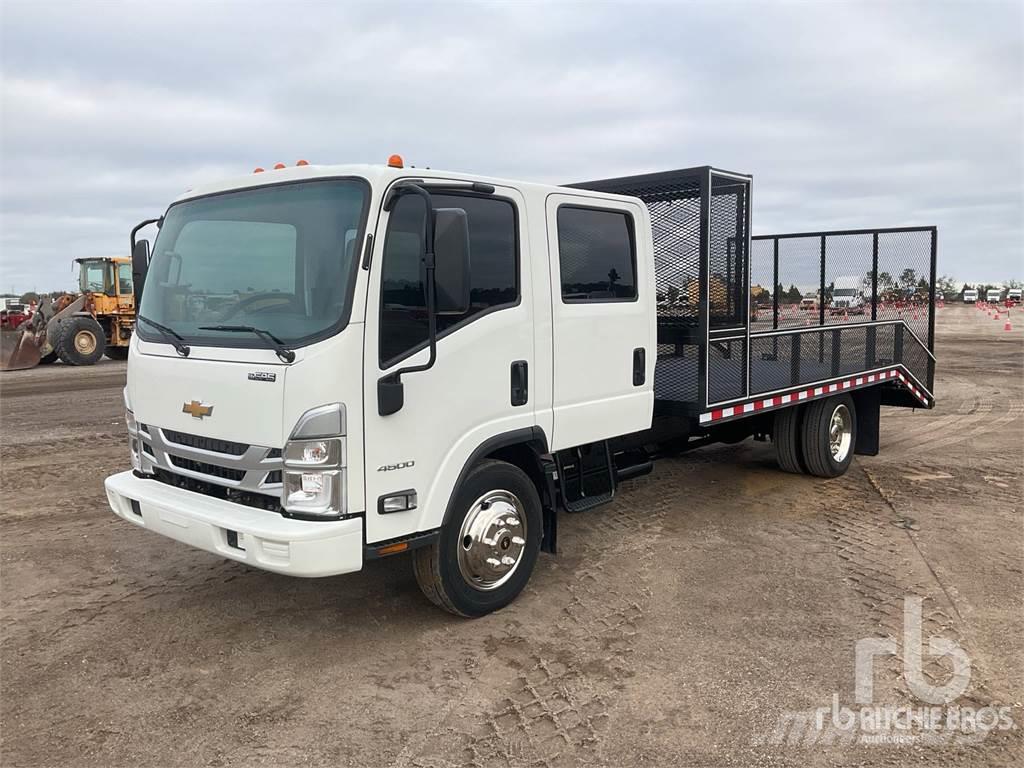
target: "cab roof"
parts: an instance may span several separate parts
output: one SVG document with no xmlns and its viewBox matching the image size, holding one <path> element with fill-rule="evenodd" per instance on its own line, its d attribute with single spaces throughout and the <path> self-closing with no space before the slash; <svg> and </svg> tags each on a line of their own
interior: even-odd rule
<svg viewBox="0 0 1024 768">
<path fill-rule="evenodd" d="M 288 182 L 345 177 L 365 178 L 375 189 L 381 189 L 400 179 L 415 179 L 464 182 L 482 182 L 498 187 L 512 187 L 526 192 L 531 191 L 544 193 L 563 192 L 567 194 L 580 195 L 635 201 L 632 197 L 596 192 L 556 185 L 498 178 L 469 173 L 416 167 L 394 167 L 386 165 L 362 164 L 320 165 L 307 164 L 274 169 L 270 169 L 197 185 L 175 199 L 174 203 L 228 191 L 248 189 Z"/>
</svg>

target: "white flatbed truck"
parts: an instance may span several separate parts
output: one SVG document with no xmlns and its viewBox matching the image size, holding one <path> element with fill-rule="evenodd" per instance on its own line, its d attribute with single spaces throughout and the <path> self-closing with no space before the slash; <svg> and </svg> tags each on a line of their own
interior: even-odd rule
<svg viewBox="0 0 1024 768">
<path fill-rule="evenodd" d="M 386 166 L 285 166 L 196 188 L 132 230 L 133 272 L 141 309 L 130 349 L 125 397 L 131 468 L 105 480 L 112 511 L 130 523 L 229 559 L 283 574 L 316 577 L 359 571 L 367 560 L 410 551 L 417 580 L 430 600 L 457 615 L 480 616 L 508 604 L 524 588 L 541 550 L 555 552 L 558 514 L 586 510 L 612 499 L 621 480 L 650 472 L 656 457 L 719 441 L 771 438 L 782 469 L 827 477 L 844 473 L 855 453 L 877 453 L 880 405 L 932 408 L 935 229 L 931 227 L 750 237 L 751 177 L 704 167 L 559 187 L 406 167 L 396 155 Z M 833 239 L 848 257 L 854 240 L 873 275 L 870 318 L 856 324 L 818 310 L 819 325 L 786 328 L 777 307 L 771 329 L 751 330 L 750 268 L 772 271 L 772 286 L 791 281 L 785 249 L 809 239 L 822 261 L 792 282 L 824 281 Z M 932 303 L 922 319 L 885 314 L 876 274 L 898 267 L 929 275 Z M 152 223 L 160 229 L 152 249 L 136 235 Z M 657 295 L 689 296 L 689 301 L 657 302 Z"/>
</svg>

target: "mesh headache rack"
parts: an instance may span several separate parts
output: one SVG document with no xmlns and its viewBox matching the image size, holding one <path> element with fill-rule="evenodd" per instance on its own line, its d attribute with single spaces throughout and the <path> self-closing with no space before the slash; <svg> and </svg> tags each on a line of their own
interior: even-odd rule
<svg viewBox="0 0 1024 768">
<path fill-rule="evenodd" d="M 577 183 L 567 186 L 641 198 L 651 215 L 656 280 L 658 356 L 654 381 L 656 416 L 689 416 L 704 424 L 790 403 L 790 398 L 816 397 L 835 391 L 885 383 L 884 403 L 928 408 L 933 404 L 935 273 L 937 235 L 935 227 L 873 229 L 750 236 L 751 176 L 704 166 L 694 168 Z"/>
</svg>

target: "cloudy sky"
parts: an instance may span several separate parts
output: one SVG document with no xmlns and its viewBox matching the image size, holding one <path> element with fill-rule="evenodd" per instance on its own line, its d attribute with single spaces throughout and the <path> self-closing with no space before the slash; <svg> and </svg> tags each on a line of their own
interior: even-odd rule
<svg viewBox="0 0 1024 768">
<path fill-rule="evenodd" d="M 965 279 L 993 281 L 1024 277 L 1024 2 L 756 3 L 376 3 L 106 3 L 4 0 L 0 6 L 2 97 L 0 156 L 0 291 L 71 287 L 73 257 L 126 254 L 129 228 L 196 183 L 302 157 L 316 163 L 379 162 L 398 151 L 411 163 L 523 179 L 561 182 L 704 164 L 755 174 L 754 233 L 936 223 L 940 228 L 940 271 Z"/>
</svg>

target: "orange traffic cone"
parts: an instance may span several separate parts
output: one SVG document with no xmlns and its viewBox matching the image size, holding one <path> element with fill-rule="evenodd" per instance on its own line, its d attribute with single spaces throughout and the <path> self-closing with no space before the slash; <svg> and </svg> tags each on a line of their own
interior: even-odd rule
<svg viewBox="0 0 1024 768">
<path fill-rule="evenodd" d="M 1012 329 L 1009 312 L 1008 311 L 1006 318 L 1003 331 L 1012 331 Z"/>
</svg>

